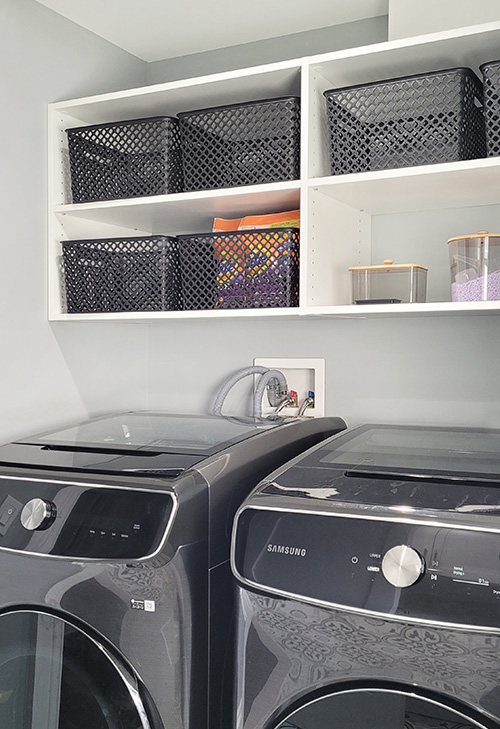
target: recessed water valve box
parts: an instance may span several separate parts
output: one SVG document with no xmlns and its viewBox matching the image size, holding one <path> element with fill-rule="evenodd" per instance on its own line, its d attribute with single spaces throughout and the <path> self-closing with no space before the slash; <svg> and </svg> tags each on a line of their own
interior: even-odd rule
<svg viewBox="0 0 500 729">
<path fill-rule="evenodd" d="M 281 371 L 287 380 L 289 392 L 296 392 L 296 403 L 294 407 L 287 406 L 280 411 L 280 415 L 287 416 L 297 415 L 302 405 L 313 392 L 313 403 L 308 405 L 302 414 L 308 417 L 325 416 L 325 360 L 321 358 L 255 358 L 253 364 Z M 272 414 L 277 409 L 269 401 L 268 394 L 264 393 L 262 405 L 262 413 L 264 417 Z M 255 387 L 258 383 L 258 377 L 256 379 Z"/>
</svg>

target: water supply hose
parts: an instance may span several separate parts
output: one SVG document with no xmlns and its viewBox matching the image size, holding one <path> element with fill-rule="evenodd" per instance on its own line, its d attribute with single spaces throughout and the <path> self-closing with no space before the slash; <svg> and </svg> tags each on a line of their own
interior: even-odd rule
<svg viewBox="0 0 500 729">
<path fill-rule="evenodd" d="M 288 387 L 286 379 L 282 372 L 258 365 L 254 365 L 238 371 L 226 380 L 221 387 L 216 395 L 212 409 L 212 414 L 218 416 L 222 416 L 222 408 L 225 400 L 229 392 L 235 384 L 245 377 L 252 375 L 258 374 L 262 376 L 255 390 L 253 401 L 253 417 L 262 418 L 262 400 L 265 388 L 269 381 L 274 378 L 278 380 L 280 387 L 284 394 L 288 392 Z"/>
</svg>

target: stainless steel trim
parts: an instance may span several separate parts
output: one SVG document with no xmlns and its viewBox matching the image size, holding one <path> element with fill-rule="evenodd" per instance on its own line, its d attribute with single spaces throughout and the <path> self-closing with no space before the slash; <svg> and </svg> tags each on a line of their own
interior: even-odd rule
<svg viewBox="0 0 500 729">
<path fill-rule="evenodd" d="M 60 620 L 61 622 L 74 628 L 84 635 L 107 659 L 118 674 L 125 685 L 127 690 L 136 709 L 141 722 L 141 729 L 153 729 L 150 723 L 143 703 L 139 692 L 138 685 L 140 680 L 132 666 L 129 667 L 124 663 L 119 662 L 107 648 L 104 644 L 94 638 L 71 621 L 59 615 L 48 612 L 42 609 L 36 609 L 30 610 L 11 608 L 0 614 L 3 615 L 23 613 L 38 615 L 43 615 L 53 619 Z"/>
<path fill-rule="evenodd" d="M 311 604 L 334 609 L 345 612 L 378 617 L 390 620 L 478 632 L 489 632 L 500 633 L 500 627 L 490 626 L 480 626 L 404 616 L 347 606 L 302 595 L 282 590 L 249 580 L 243 577 L 236 568 L 235 559 L 236 535 L 239 518 L 243 512 L 247 510 L 270 511 L 292 513 L 301 513 L 344 518 L 367 519 L 389 522 L 404 523 L 462 529 L 492 533 L 499 533 L 500 529 L 486 529 L 477 527 L 407 518 L 385 517 L 374 515 L 345 514 L 340 512 L 328 511 L 317 511 L 309 509 L 268 506 L 261 506 L 249 504 L 244 504 L 238 510 L 235 516 L 231 539 L 230 564 L 234 576 L 244 585 L 280 597 L 285 597 Z"/>
<path fill-rule="evenodd" d="M 51 478 L 44 478 L 10 475 L 4 474 L 0 474 L 0 479 L 26 481 L 36 483 L 48 483 L 70 485 L 84 486 L 92 488 L 105 488 L 119 490 L 120 486 L 111 485 L 103 483 L 93 483 L 82 481 Z M 132 487 L 127 487 L 127 490 L 131 490 L 152 493 L 157 493 L 160 489 L 144 488 L 134 486 Z M 167 484 L 163 490 L 164 492 L 169 494 L 173 492 L 171 486 Z M 109 474 L 116 477 L 117 474 Z"/>
<path fill-rule="evenodd" d="M 347 512 L 306 508 L 298 507 L 294 508 L 286 507 L 244 504 L 237 511 L 235 517 L 235 525 L 241 513 L 247 509 L 262 510 L 266 510 L 291 513 L 303 513 L 324 516 L 336 516 L 344 518 L 374 520 L 423 525 L 445 527 L 492 533 L 500 533 L 500 526 L 497 528 L 485 528 L 481 526 L 465 525 L 458 523 L 435 520 L 432 520 L 427 517 L 423 519 L 418 517 L 418 510 L 413 511 L 413 516 L 396 516 L 360 513 Z M 348 508 L 352 509 L 356 507 L 355 504 L 344 502 L 337 502 Z"/>
<path fill-rule="evenodd" d="M 160 492 L 158 489 L 145 488 L 127 487 L 126 491 L 134 491 L 150 493 L 163 493 L 172 499 L 172 510 L 166 526 L 164 534 L 156 550 L 152 553 L 137 559 L 102 559 L 83 557 L 73 557 L 45 554 L 38 552 L 33 552 L 0 546 L 0 553 L 5 552 L 36 557 L 43 559 L 51 559 L 67 561 L 74 563 L 90 563 L 111 564 L 128 563 L 132 562 L 137 563 L 147 562 L 160 554 L 168 538 L 179 507 L 177 494 L 170 488 L 166 488 Z M 66 486 L 80 486 L 88 488 L 98 488 L 114 490 L 119 492 L 125 490 L 113 485 L 54 479 L 31 478 L 19 476 L 11 476 L 0 474 L 0 479 L 22 481 L 30 483 L 48 483 Z"/>
<path fill-rule="evenodd" d="M 303 709 L 328 698 L 349 694 L 357 694 L 361 692 L 389 694 L 417 699 L 437 707 L 453 713 L 458 717 L 467 721 L 480 729 L 488 729 L 485 725 L 479 723 L 474 719 L 458 710 L 447 705 L 445 701 L 441 702 L 431 698 L 425 697 L 411 691 L 405 691 L 394 689 L 385 689 L 377 687 L 359 687 L 361 688 L 346 689 L 330 693 L 305 703 L 284 718 L 275 728 L 279 729 L 283 722 L 293 720 L 294 715 L 299 713 Z M 485 712 L 481 706 L 482 713 L 497 721 L 497 717 Z"/>
</svg>

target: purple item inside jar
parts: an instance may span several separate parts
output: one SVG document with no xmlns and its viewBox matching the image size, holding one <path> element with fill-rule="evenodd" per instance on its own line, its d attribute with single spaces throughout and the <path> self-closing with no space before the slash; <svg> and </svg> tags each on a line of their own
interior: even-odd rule
<svg viewBox="0 0 500 729">
<path fill-rule="evenodd" d="M 487 276 L 487 290 L 485 299 L 484 297 L 484 278 L 480 276 L 474 279 L 461 283 L 454 282 L 451 286 L 452 296 L 452 302 L 469 301 L 500 300 L 500 271 L 495 271 Z"/>
</svg>

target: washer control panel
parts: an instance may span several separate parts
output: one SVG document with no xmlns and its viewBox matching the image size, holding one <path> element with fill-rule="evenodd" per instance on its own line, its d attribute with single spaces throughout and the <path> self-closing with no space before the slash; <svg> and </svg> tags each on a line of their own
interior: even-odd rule
<svg viewBox="0 0 500 729">
<path fill-rule="evenodd" d="M 102 560 L 133 560 L 142 559 L 155 553 L 165 536 L 173 510 L 173 499 L 171 493 L 155 492 L 99 485 L 89 485 L 50 480 L 19 479 L 0 478 L 0 547 L 18 551 L 63 557 Z"/>
<path fill-rule="evenodd" d="M 365 518 L 294 511 L 283 511 L 248 507 L 238 517 L 233 548 L 233 569 L 243 582 L 269 591 L 319 603 L 383 614 L 392 614 L 440 622 L 495 627 L 500 629 L 500 533 L 453 526 L 372 518 Z"/>
</svg>

